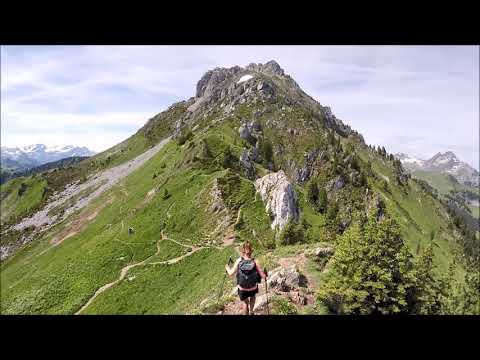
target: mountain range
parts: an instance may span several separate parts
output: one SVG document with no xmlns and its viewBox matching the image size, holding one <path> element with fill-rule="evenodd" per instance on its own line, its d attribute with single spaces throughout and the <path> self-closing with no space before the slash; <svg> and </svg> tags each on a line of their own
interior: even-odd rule
<svg viewBox="0 0 480 360">
<path fill-rule="evenodd" d="M 479 266 L 479 233 L 470 231 L 460 217 L 424 182 L 413 177 L 393 155 L 365 143 L 363 136 L 334 114 L 333 110 L 309 96 L 274 60 L 266 63 L 208 70 L 198 81 L 192 97 L 176 103 L 149 119 L 134 135 L 107 150 L 76 163 L 27 176 L 18 177 L 0 185 L 1 314 L 242 314 L 235 281 L 226 277 L 224 269 L 230 258 L 238 260 L 240 247 L 246 240 L 252 243 L 255 258 L 268 272 L 267 287 L 260 286 L 254 311 L 258 314 L 479 314 L 478 283 L 472 269 Z"/>
<path fill-rule="evenodd" d="M 59 146 L 55 146 L 49 147 L 43 144 L 34 144 L 29 146 L 19 147 L 1 147 L 0 152 L 2 169 L 7 169 L 16 171 L 20 171 L 39 166 L 48 163 L 71 157 L 84 157 L 93 155 L 96 153 L 85 147 L 80 147 L 69 145 L 63 147 Z"/>
<path fill-rule="evenodd" d="M 459 182 L 468 186 L 479 186 L 479 172 L 468 164 L 458 159 L 458 158 L 451 150 L 444 153 L 439 152 L 429 159 L 428 160 L 424 160 L 413 157 L 403 153 L 395 154 L 395 157 L 399 159 L 405 168 L 411 171 L 421 170 L 422 171 L 442 173 L 442 174 L 451 175 Z"/>
</svg>

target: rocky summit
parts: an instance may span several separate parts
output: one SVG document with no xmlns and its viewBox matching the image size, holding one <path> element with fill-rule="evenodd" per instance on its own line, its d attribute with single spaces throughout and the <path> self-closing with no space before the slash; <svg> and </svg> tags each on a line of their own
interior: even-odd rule
<svg viewBox="0 0 480 360">
<path fill-rule="evenodd" d="M 190 98 L 176 103 L 151 118 L 133 136 L 105 151 L 76 162 L 11 179 L 1 186 L 1 313 L 11 314 L 240 314 L 242 305 L 236 293 L 234 278 L 225 278 L 225 264 L 239 257 L 240 246 L 247 240 L 253 245 L 255 260 L 272 272 L 266 283 L 262 280 L 255 310 L 259 314 L 376 314 L 475 313 L 470 268 L 479 264 L 478 235 L 467 227 L 462 217 L 425 183 L 407 173 L 402 162 L 382 149 L 365 144 L 364 137 L 335 115 L 334 110 L 309 96 L 279 64 L 273 60 L 265 63 L 207 70 L 199 80 Z M 463 298 L 447 298 L 438 281 L 453 273 Z M 438 156 L 434 163 L 447 164 Z"/>
</svg>

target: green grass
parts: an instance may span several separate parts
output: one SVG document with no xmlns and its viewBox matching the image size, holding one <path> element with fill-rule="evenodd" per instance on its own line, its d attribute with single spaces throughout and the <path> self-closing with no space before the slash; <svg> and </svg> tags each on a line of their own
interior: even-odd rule
<svg viewBox="0 0 480 360">
<path fill-rule="evenodd" d="M 210 211 L 212 186 L 217 182 L 223 193 L 224 204 L 235 225 L 234 230 L 239 241 L 250 240 L 254 243 L 256 257 L 270 269 L 277 265 L 278 258 L 296 255 L 326 242 L 325 217 L 306 202 L 304 186 L 296 186 L 301 210 L 301 222 L 307 224 L 306 243 L 275 247 L 275 235 L 270 226 L 271 222 L 264 205 L 252 182 L 239 175 L 240 171 L 234 163 L 229 169 L 222 168 L 228 147 L 237 159 L 246 145 L 237 133 L 242 117 L 251 117 L 253 107 L 239 105 L 237 113 L 208 128 L 215 114 L 204 119 L 192 138 L 180 146 L 173 140 L 149 161 L 91 203 L 84 211 L 89 211 L 106 205 L 81 232 L 52 247 L 49 241 L 79 213 L 54 227 L 1 264 L 1 286 L 2 314 L 73 314 L 88 301 L 98 288 L 117 279 L 123 267 L 149 259 L 144 265 L 132 268 L 124 279 L 101 295 L 85 310 L 85 314 L 160 314 L 197 313 L 202 300 L 215 295 L 224 274 L 223 267 L 229 257 L 238 256 L 233 248 L 203 248 L 173 265 L 150 264 L 182 256 L 189 250 L 168 240 L 160 240 L 162 231 L 170 238 L 187 245 L 203 246 L 212 241 L 220 245 L 222 239 L 213 237 L 224 219 Z M 359 154 L 363 161 L 372 160 L 373 171 L 390 178 L 390 193 L 384 192 L 380 182 L 369 178 L 370 188 L 383 195 L 388 208 L 399 220 L 402 234 L 412 253 L 424 249 L 429 242 L 430 232 L 435 231 L 435 265 L 444 274 L 458 249 L 454 233 L 448 229 L 449 220 L 440 204 L 411 180 L 406 191 L 395 183 L 391 164 L 363 150 Z M 39 197 L 47 183 L 55 188 L 76 177 L 124 162 L 143 152 L 171 129 L 174 114 L 184 111 L 182 104 L 177 109 L 157 115 L 137 134 L 115 147 L 75 167 L 50 174 L 46 181 L 39 177 L 28 186 L 22 198 L 18 198 L 18 182 L 8 182 L 2 189 L 2 210 L 6 209 L 8 218 L 27 212 L 43 200 Z M 322 144 L 321 136 L 304 133 L 294 137 L 286 136 L 282 129 L 268 128 L 264 131 L 274 144 L 284 144 L 284 158 L 274 160 L 284 164 L 292 160 L 302 165 L 304 152 Z M 343 210 L 348 205 L 357 206 L 366 189 L 348 184 L 336 196 Z M 301 111 L 293 111 L 286 116 L 289 127 L 301 127 L 310 122 L 310 115 Z M 322 272 L 310 261 L 306 270 L 320 283 L 329 270 Z M 280 115 L 276 110 L 259 117 L 262 124 Z M 280 304 L 279 312 L 290 312 L 288 305 Z M 257 164 L 258 173 L 265 174 L 267 169 Z M 326 177 L 329 170 L 327 166 L 320 175 Z M 316 307 L 307 311 L 320 312 L 325 311 Z M 128 235 L 129 226 L 136 230 Z M 154 196 L 146 195 L 155 188 Z M 458 277 L 464 269 L 459 265 Z M 157 244 L 161 250 L 156 256 Z M 170 196 L 164 196 L 165 189 Z"/>
<path fill-rule="evenodd" d="M 185 244 L 204 244 L 206 236 L 217 226 L 209 213 L 204 211 L 209 197 L 209 186 L 216 176 L 221 176 L 223 172 L 213 172 L 179 166 L 188 150 L 170 142 L 146 164 L 90 204 L 86 210 L 95 209 L 112 197 L 116 200 L 103 208 L 94 220 L 80 233 L 69 238 L 56 247 L 50 247 L 49 240 L 66 224 L 61 224 L 40 239 L 31 243 L 1 265 L 1 283 L 2 313 L 10 314 L 15 313 L 69 314 L 78 310 L 93 294 L 101 286 L 118 278 L 121 269 L 126 265 L 141 261 L 155 254 L 157 241 L 161 238 L 162 228 L 168 236 Z M 154 310 L 163 313 L 196 305 L 204 294 L 200 287 L 208 290 L 217 278 L 214 274 L 223 275 L 222 267 L 214 267 L 216 256 L 223 262 L 233 253 L 227 249 L 223 251 L 201 250 L 171 268 L 180 269 L 184 266 L 193 266 L 191 259 L 203 259 L 204 253 L 209 256 L 204 265 L 190 274 L 192 281 L 202 279 L 197 292 L 189 292 L 190 286 L 180 278 L 177 291 L 172 284 L 172 291 L 179 294 L 185 292 L 180 308 L 159 307 Z M 161 252 L 156 260 L 165 259 L 170 256 L 176 257 L 184 250 L 170 242 L 164 241 L 160 244 Z M 162 265 L 149 265 L 152 276 L 161 272 L 168 280 L 177 273 L 162 269 Z M 129 312 L 136 312 L 145 301 L 137 297 L 139 304 L 132 303 Z M 160 185 L 159 191 L 146 203 L 146 195 L 150 190 Z M 167 188 L 171 196 L 167 199 L 162 198 L 163 188 Z M 131 273 L 147 271 L 143 268 L 134 268 Z M 163 174 L 153 179 L 153 174 L 163 169 Z M 136 230 L 132 235 L 128 234 L 128 226 Z M 157 294 L 155 287 L 144 291 Z M 165 297 L 163 304 L 170 303 L 171 298 Z"/>
<path fill-rule="evenodd" d="M 201 250 L 178 263 L 171 265 L 148 265 L 134 269 L 128 277 L 135 277 L 131 280 L 126 279 L 116 286 L 108 290 L 94 301 L 86 310 L 84 314 L 184 314 L 192 311 L 197 307 L 201 300 L 217 293 L 224 273 L 223 268 L 229 257 L 233 255 L 233 248 L 223 250 L 209 249 Z"/>
<path fill-rule="evenodd" d="M 40 177 L 18 177 L 4 184 L 0 185 L 1 210 L 0 215 L 1 223 L 4 224 L 16 218 L 22 218 L 37 208 L 42 201 L 43 197 L 43 192 L 46 186 L 46 181 Z M 18 194 L 23 183 L 25 187 L 23 194 Z"/>
<path fill-rule="evenodd" d="M 469 207 L 472 213 L 472 217 L 473 216 L 478 219 L 479 217 L 480 219 L 480 208 L 477 206 L 469 205 Z"/>
<path fill-rule="evenodd" d="M 168 240 L 164 240 L 159 243 L 158 247 L 159 249 L 159 253 L 151 258 L 149 262 L 153 262 L 164 261 L 170 259 L 176 258 L 186 254 L 190 248 L 179 245 L 174 242 Z"/>
<path fill-rule="evenodd" d="M 465 190 L 469 188 L 457 182 L 452 180 L 448 175 L 441 173 L 417 170 L 412 173 L 412 177 L 413 176 L 426 181 L 432 186 L 437 189 L 440 194 L 444 195 L 448 194 L 451 190 L 458 191 Z"/>
<path fill-rule="evenodd" d="M 379 182 L 372 181 L 371 184 L 374 189 L 383 195 L 387 207 L 398 219 L 403 237 L 409 247 L 412 254 L 417 255 L 417 249 L 423 250 L 430 243 L 430 232 L 435 232 L 434 245 L 434 260 L 438 273 L 445 273 L 449 265 L 455 258 L 455 254 L 461 251 L 456 239 L 456 235 L 448 228 L 449 220 L 445 210 L 438 201 L 428 194 L 423 191 L 418 184 L 413 181 L 409 181 L 409 188 L 403 189 L 395 183 L 395 178 L 392 169 L 386 160 L 380 160 L 371 156 L 366 150 L 359 153 L 363 160 L 371 159 L 374 171 L 390 178 L 389 186 L 391 193 L 385 192 Z M 461 262 L 457 261 L 457 273 L 458 279 L 462 278 L 465 272 Z"/>
</svg>

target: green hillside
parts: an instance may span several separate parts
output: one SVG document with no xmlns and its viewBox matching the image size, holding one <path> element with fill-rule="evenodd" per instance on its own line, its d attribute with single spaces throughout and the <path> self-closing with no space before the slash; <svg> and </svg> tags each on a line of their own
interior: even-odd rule
<svg viewBox="0 0 480 360">
<path fill-rule="evenodd" d="M 459 191 L 464 190 L 468 188 L 457 181 L 451 176 L 442 173 L 420 170 L 416 170 L 412 172 L 413 176 L 426 181 L 439 191 L 440 194 L 445 195 L 453 191 Z"/>
<path fill-rule="evenodd" d="M 270 264 L 278 263 L 279 259 L 327 244 L 334 247 L 343 242 L 348 229 L 359 222 L 372 208 L 392 217 L 399 224 L 401 237 L 396 241 L 405 242 L 414 267 L 422 263 L 418 259 L 433 247 L 433 274 L 441 279 L 451 269 L 458 285 L 463 285 L 469 262 L 462 257 L 464 246 L 461 235 L 441 203 L 405 174 L 395 161 L 366 145 L 359 134 L 329 120 L 325 113 L 315 107 L 283 77 L 261 75 L 262 81 L 271 81 L 273 97 L 236 104 L 234 110 L 226 114 L 216 105 L 201 111 L 183 125 L 181 132 L 148 161 L 82 209 L 37 237 L 1 263 L 1 314 L 201 314 L 204 300 L 215 298 L 219 290 L 224 302 L 229 302 L 228 291 L 234 285 L 230 280 L 222 293 L 220 286 L 228 258 L 237 256 L 235 246 L 246 239 L 252 241 L 259 259 Z M 119 145 L 68 169 L 61 170 L 55 180 L 48 174 L 27 179 L 15 179 L 2 186 L 2 205 L 10 219 L 45 200 L 41 195 L 45 186 L 60 188 L 71 181 L 130 160 L 173 133 L 177 122 L 185 114 L 188 104 L 184 101 L 153 118 L 136 134 Z M 293 184 L 301 217 L 277 235 L 271 227 L 271 217 L 254 186 L 255 179 L 282 169 Z M 242 164 L 242 154 L 256 147 L 238 133 L 245 119 L 255 119 L 259 129 L 257 135 L 259 157 L 248 171 Z M 305 167 L 311 150 L 318 150 L 318 157 L 313 163 L 308 181 L 296 180 L 299 168 Z M 304 271 L 318 282 L 328 281 L 320 269 L 309 262 Z M 326 199 L 320 201 L 312 193 L 314 186 L 327 193 Z M 329 313 L 319 297 L 314 313 Z M 21 181 L 27 181 L 27 190 L 19 197 L 17 190 Z"/>
</svg>

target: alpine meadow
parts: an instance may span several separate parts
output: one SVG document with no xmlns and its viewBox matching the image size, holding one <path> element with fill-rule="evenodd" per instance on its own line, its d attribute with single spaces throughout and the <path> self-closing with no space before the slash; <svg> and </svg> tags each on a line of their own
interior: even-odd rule
<svg viewBox="0 0 480 360">
<path fill-rule="evenodd" d="M 8 175 L 0 186 L 1 212 L 1 314 L 153 314 L 212 315 L 243 314 L 242 303 L 238 296 L 236 278 L 225 275 L 225 264 L 238 258 L 244 242 L 251 243 L 256 261 L 269 272 L 259 284 L 254 310 L 257 315 L 400 314 L 423 315 L 480 314 L 480 252 L 478 171 L 468 172 L 468 184 L 434 168 L 408 168 L 405 154 L 389 154 L 384 147 L 367 144 L 363 135 L 301 89 L 297 82 L 275 60 L 261 63 L 208 70 L 198 81 L 191 98 L 175 103 L 149 119 L 133 135 L 107 150 L 69 155 L 79 157 L 66 161 L 58 161 L 34 170 Z"/>
</svg>

